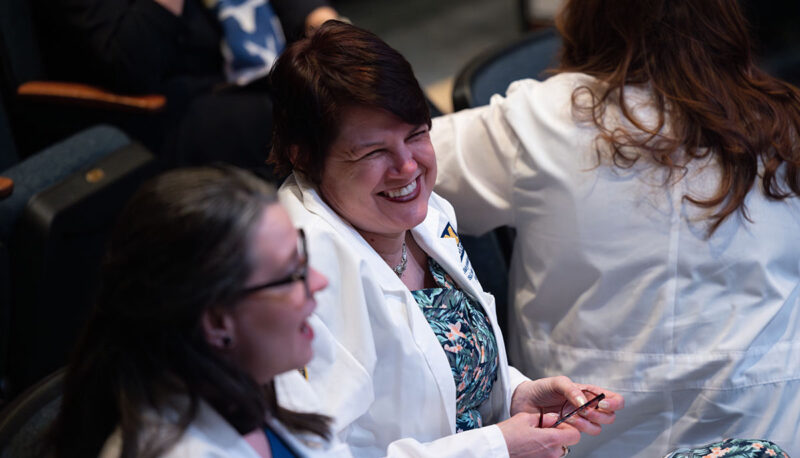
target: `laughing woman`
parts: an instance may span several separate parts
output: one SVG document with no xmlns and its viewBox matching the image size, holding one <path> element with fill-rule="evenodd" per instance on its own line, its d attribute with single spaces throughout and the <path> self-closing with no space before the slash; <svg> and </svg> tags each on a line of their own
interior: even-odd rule
<svg viewBox="0 0 800 458">
<path fill-rule="evenodd" d="M 611 423 L 624 402 L 619 395 L 592 385 L 575 384 L 564 376 L 531 381 L 508 365 L 491 295 L 484 293 L 458 238 L 456 220 L 450 205 L 432 192 L 438 167 L 429 136 L 430 118 L 425 98 L 406 60 L 374 35 L 347 24 L 329 21 L 316 34 L 289 47 L 273 68 L 271 79 L 276 90 L 274 139 L 271 159 L 281 170 L 292 173 L 278 194 L 294 221 L 313 238 L 312 265 L 330 276 L 330 287 L 319 295 L 320 304 L 311 321 L 317 335 L 314 343 L 315 357 L 306 370 L 309 381 L 334 419 L 333 431 L 359 456 L 407 455 L 418 456 L 561 456 L 580 439 L 580 433 L 600 434 L 602 425 Z M 280 403 L 286 407 L 304 411 L 304 395 L 279 377 L 275 383 Z M 605 400 L 553 429 L 562 407 L 583 405 L 589 397 L 603 392 Z"/>
</svg>

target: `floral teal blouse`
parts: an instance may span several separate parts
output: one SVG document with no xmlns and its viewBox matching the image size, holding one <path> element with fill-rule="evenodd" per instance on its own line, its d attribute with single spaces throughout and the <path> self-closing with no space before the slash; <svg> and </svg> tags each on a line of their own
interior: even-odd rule
<svg viewBox="0 0 800 458">
<path fill-rule="evenodd" d="M 456 387 L 456 431 L 460 432 L 482 427 L 482 419 L 478 408 L 488 399 L 497 376 L 498 360 L 498 345 L 489 320 L 478 301 L 459 289 L 452 279 L 437 262 L 429 257 L 428 266 L 437 287 L 412 291 L 412 295 L 418 304 L 443 348 L 450 364 Z"/>
<path fill-rule="evenodd" d="M 776 444 L 766 440 L 738 439 L 726 439 L 726 440 L 691 449 L 685 449 L 677 450 L 665 456 L 664 458 L 769 458 L 773 457 L 784 458 L 788 458 L 788 455 Z"/>
</svg>

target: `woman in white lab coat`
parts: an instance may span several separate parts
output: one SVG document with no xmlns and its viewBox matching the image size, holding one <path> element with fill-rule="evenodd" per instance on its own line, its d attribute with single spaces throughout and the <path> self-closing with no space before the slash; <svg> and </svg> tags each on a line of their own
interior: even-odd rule
<svg viewBox="0 0 800 458">
<path fill-rule="evenodd" d="M 275 189 L 250 173 L 230 167 L 206 168 L 171 171 L 145 184 L 126 207 L 112 238 L 103 269 L 103 284 L 97 305 L 65 376 L 63 400 L 54 431 L 54 450 L 57 457 L 243 457 L 351 457 L 346 444 L 328 441 L 328 419 L 315 413 L 296 413 L 277 407 L 272 380 L 275 375 L 289 371 L 283 382 L 300 386 L 305 383 L 298 370 L 311 358 L 313 332 L 306 321 L 316 305 L 313 295 L 326 286 L 326 278 L 308 266 L 304 235 L 293 226 L 285 210 L 277 203 Z"/>
<path fill-rule="evenodd" d="M 285 172 L 294 171 L 278 193 L 294 221 L 312 239 L 312 265 L 330 275 L 330 287 L 319 295 L 320 306 L 312 317 L 315 357 L 306 369 L 308 381 L 334 420 L 334 430 L 358 456 L 543 456 L 562 456 L 582 433 L 599 434 L 602 424 L 610 424 L 623 402 L 619 395 L 592 385 L 575 384 L 563 376 L 532 382 L 508 365 L 491 295 L 484 293 L 458 238 L 455 216 L 449 204 L 431 192 L 438 170 L 428 134 L 430 119 L 426 101 L 407 61 L 375 35 L 347 24 L 329 21 L 309 38 L 289 47 L 274 67 L 270 78 L 276 93 L 272 162 Z M 277 379 L 276 388 L 280 405 L 304 411 L 304 389 Z M 590 395 L 602 393 L 606 399 L 552 429 L 560 411 L 584 404 Z"/>
<path fill-rule="evenodd" d="M 567 0 L 558 22 L 565 43 L 559 73 L 545 81 L 524 80 L 511 84 L 505 97 L 495 96 L 490 105 L 434 119 L 431 136 L 440 166 L 437 190 L 454 204 L 463 230 L 474 235 L 504 224 L 518 229 L 512 262 L 512 298 L 509 353 L 525 374 L 540 377 L 563 373 L 578 381 L 592 381 L 625 395 L 626 412 L 599 437 L 581 441 L 575 451 L 594 456 L 660 456 L 671 450 L 732 437 L 765 437 L 783 446 L 791 454 L 800 453 L 800 198 L 800 94 L 797 89 L 764 74 L 753 62 L 747 28 L 736 0 Z"/>
</svg>

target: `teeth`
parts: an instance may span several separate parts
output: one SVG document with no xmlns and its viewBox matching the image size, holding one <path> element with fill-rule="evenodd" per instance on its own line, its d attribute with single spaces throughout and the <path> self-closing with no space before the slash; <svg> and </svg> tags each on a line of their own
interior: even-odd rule
<svg viewBox="0 0 800 458">
<path fill-rule="evenodd" d="M 417 181 L 415 180 L 408 185 L 398 190 L 386 191 L 385 192 L 386 195 L 391 198 L 397 198 L 404 197 L 412 193 L 416 189 L 417 185 Z"/>
</svg>

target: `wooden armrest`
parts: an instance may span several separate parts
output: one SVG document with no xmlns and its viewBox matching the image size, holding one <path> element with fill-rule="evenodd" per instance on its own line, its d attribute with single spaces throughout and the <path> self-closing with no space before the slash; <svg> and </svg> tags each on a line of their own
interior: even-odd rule
<svg viewBox="0 0 800 458">
<path fill-rule="evenodd" d="M 30 99 L 52 101 L 60 103 L 73 104 L 114 110 L 151 113 L 159 112 L 166 105 L 166 97 L 158 94 L 134 96 L 117 94 L 92 86 L 78 83 L 49 81 L 30 81 L 19 86 L 17 90 L 18 95 Z"/>
<path fill-rule="evenodd" d="M 11 179 L 6 177 L 0 176 L 0 199 L 4 199 L 12 194 L 13 191 L 14 183 Z"/>
</svg>

